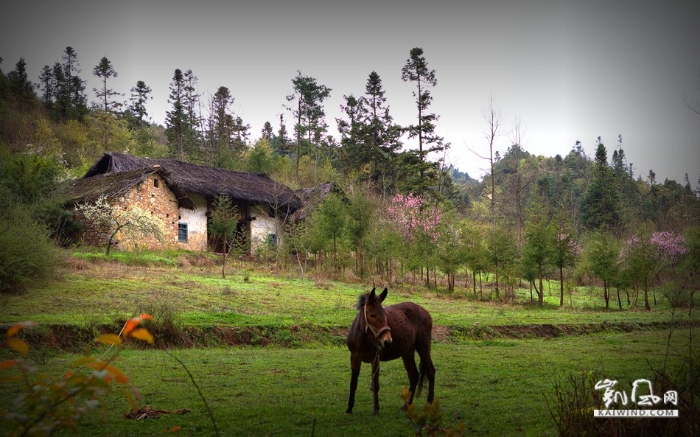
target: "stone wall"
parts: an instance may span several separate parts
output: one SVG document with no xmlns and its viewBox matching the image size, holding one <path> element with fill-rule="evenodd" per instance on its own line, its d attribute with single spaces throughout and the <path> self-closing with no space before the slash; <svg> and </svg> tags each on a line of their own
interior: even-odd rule
<svg viewBox="0 0 700 437">
<path fill-rule="evenodd" d="M 135 238 L 131 238 L 127 230 L 116 235 L 114 245 L 114 249 L 132 250 L 138 248 L 158 250 L 177 246 L 178 224 L 178 206 L 176 197 L 158 174 L 153 174 L 121 196 L 115 199 L 111 199 L 110 203 L 115 210 L 115 216 L 117 211 L 137 207 L 152 215 L 154 221 L 160 225 L 163 233 L 162 241 L 155 236 L 141 235 Z M 94 246 L 105 246 L 109 236 L 109 229 L 98 229 L 94 224 L 85 223 L 85 229 L 81 236 L 83 244 Z M 76 214 L 76 220 L 86 221 Z"/>
<path fill-rule="evenodd" d="M 167 248 L 179 248 L 196 251 L 208 251 L 207 215 L 210 205 L 206 198 L 197 194 L 187 193 L 196 206 L 196 210 L 178 209 L 176 197 L 158 174 L 152 174 L 143 182 L 137 185 L 125 194 L 110 202 L 114 208 L 125 209 L 137 207 L 151 214 L 162 226 L 164 237 L 162 241 L 152 236 L 140 236 L 132 239 L 126 231 L 117 234 L 114 249 L 131 250 L 141 248 L 152 250 L 159 250 Z M 269 208 L 267 204 L 253 206 L 249 208 L 244 204 L 237 205 L 246 223 L 245 231 L 251 242 L 251 253 L 255 253 L 257 248 L 267 242 L 269 235 L 274 234 L 278 244 L 282 244 L 280 232 L 281 224 L 278 219 L 270 216 Z M 110 234 L 105 229 L 98 229 L 87 222 L 82 237 L 83 244 L 104 247 Z M 179 239 L 179 224 L 185 225 L 187 230 L 185 242 Z M 76 219 L 82 219 L 76 215 Z"/>
<path fill-rule="evenodd" d="M 151 174 L 144 182 L 139 184 L 125 196 L 118 199 L 120 205 L 128 207 L 136 206 L 150 213 L 155 219 L 161 220 L 163 227 L 164 241 L 159 241 L 153 237 L 140 238 L 136 241 L 130 241 L 126 239 L 121 244 L 123 249 L 130 250 L 136 248 L 159 249 L 175 247 L 177 239 L 177 226 L 178 206 L 176 197 L 167 186 L 163 178 L 156 174 Z"/>
</svg>

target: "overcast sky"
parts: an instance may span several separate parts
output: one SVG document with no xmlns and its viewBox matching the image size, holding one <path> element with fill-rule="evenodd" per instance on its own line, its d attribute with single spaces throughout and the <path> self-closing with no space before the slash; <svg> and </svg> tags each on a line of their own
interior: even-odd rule
<svg viewBox="0 0 700 437">
<path fill-rule="evenodd" d="M 491 96 L 502 116 L 502 135 L 496 144 L 502 154 L 509 145 L 515 118 L 524 126 L 524 147 L 532 153 L 548 156 L 566 155 L 578 139 L 588 154 L 593 156 L 596 138 L 601 135 L 610 159 L 620 133 L 627 158 L 634 164 L 635 176 L 654 170 L 660 182 L 667 178 L 681 182 L 686 172 L 695 186 L 700 174 L 700 118 L 687 108 L 686 100 L 700 104 L 700 2 L 671 0 L 666 2 L 612 1 L 517 1 L 345 2 L 341 6 L 329 2 L 259 1 L 245 5 L 224 1 L 123 1 L 115 2 L 83 1 L 48 2 L 25 0 L 4 7 L 0 22 L 0 53 L 3 71 L 10 72 L 21 56 L 26 59 L 30 79 L 37 82 L 41 67 L 59 62 L 67 45 L 76 49 L 91 102 L 98 82 L 91 70 L 106 55 L 119 74 L 108 86 L 124 94 L 140 79 L 154 90 L 147 109 L 154 122 L 164 123 L 169 87 L 175 68 L 194 70 L 205 103 L 220 85 L 228 87 L 236 100 L 233 109 L 250 125 L 254 138 L 258 138 L 265 120 L 279 128 L 279 114 L 284 112 L 288 131 L 292 131 L 291 116 L 284 108 L 297 69 L 333 90 L 325 105 L 330 132 L 335 133 L 343 94 L 362 94 L 369 73 L 374 70 L 381 76 L 394 120 L 403 126 L 415 122 L 414 84 L 401 82 L 401 71 L 412 47 L 421 47 L 438 80 L 430 110 L 440 116 L 436 131 L 452 144 L 447 160 L 473 177 L 482 177 L 487 164 L 473 153 L 487 153 L 483 112 Z"/>
</svg>

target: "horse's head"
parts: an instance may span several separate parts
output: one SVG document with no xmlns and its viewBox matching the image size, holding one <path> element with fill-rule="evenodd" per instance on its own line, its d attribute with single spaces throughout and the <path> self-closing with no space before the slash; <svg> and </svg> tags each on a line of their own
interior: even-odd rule
<svg viewBox="0 0 700 437">
<path fill-rule="evenodd" d="M 388 292 L 386 287 L 380 295 L 375 294 L 375 287 L 370 292 L 362 295 L 358 301 L 357 308 L 361 313 L 361 318 L 364 323 L 359 326 L 367 333 L 371 333 L 374 337 L 380 350 L 390 347 L 392 341 L 391 330 L 388 325 L 387 316 L 386 312 L 383 307 L 382 303 L 386 297 Z"/>
</svg>

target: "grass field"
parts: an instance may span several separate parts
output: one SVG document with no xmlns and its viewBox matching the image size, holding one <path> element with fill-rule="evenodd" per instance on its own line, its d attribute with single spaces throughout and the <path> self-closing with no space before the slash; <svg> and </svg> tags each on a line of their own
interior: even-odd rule
<svg viewBox="0 0 700 437">
<path fill-rule="evenodd" d="M 103 412 L 92 415 L 84 422 L 79 435 L 92 436 L 158 435 L 176 425 L 183 426 L 182 435 L 201 436 L 213 435 L 213 428 L 202 402 L 185 372 L 169 354 L 173 354 L 183 361 L 194 376 L 212 410 L 222 435 L 259 436 L 273 435 L 310 436 L 314 420 L 316 436 L 411 436 L 411 427 L 400 407 L 400 390 L 408 382 L 400 361 L 382 363 L 379 416 L 370 421 L 372 406 L 368 365 L 363 366 L 354 414 L 345 415 L 349 382 L 349 353 L 342 347 L 313 348 L 237 347 L 233 348 L 183 349 L 168 352 L 157 350 L 127 350 L 118 364 L 132 379 L 132 384 L 140 391 L 143 404 L 166 410 L 191 409 L 187 415 L 166 415 L 156 420 L 135 421 L 122 417 L 131 408 L 123 397 L 111 395 Z M 628 387 L 634 379 L 651 377 L 650 365 L 661 366 L 668 333 L 657 331 L 539 339 L 477 342 L 473 341 L 434 344 L 434 359 L 437 370 L 436 395 L 441 400 L 448 425 L 464 422 L 471 435 L 555 435 L 555 429 L 548 412 L 544 396 L 551 394 L 554 379 L 569 372 L 596 370 Z M 58 376 L 69 367 L 76 355 L 60 354 L 40 368 Z M 680 333 L 672 340 L 673 348 L 681 348 L 685 342 Z M 9 395 L 0 400 L 0 407 L 8 407 Z M 669 365 L 677 364 L 673 354 Z M 423 406 L 424 397 L 416 402 Z"/>
<path fill-rule="evenodd" d="M 207 399 L 222 435 L 265 436 L 315 436 L 411 436 L 412 428 L 401 407 L 400 392 L 408 382 L 401 361 L 382 363 L 380 416 L 370 420 L 372 405 L 368 365 L 363 366 L 354 414 L 345 415 L 349 384 L 349 355 L 339 336 L 323 339 L 330 331 L 323 328 L 347 327 L 355 316 L 354 305 L 359 294 L 371 287 L 366 284 L 337 282 L 311 275 L 304 280 L 291 273 L 276 274 L 250 265 L 235 265 L 224 280 L 215 266 L 182 265 L 167 257 L 148 263 L 92 261 L 72 256 L 54 280 L 19 295 L 0 295 L 0 326 L 27 319 L 39 322 L 39 331 L 50 325 L 70 325 L 80 328 L 113 326 L 135 314 L 146 312 L 175 318 L 179 327 L 254 327 L 271 331 L 301 326 L 318 332 L 307 341 L 293 342 L 294 348 L 278 346 L 289 343 L 273 341 L 269 346 L 201 347 L 169 349 L 127 347 L 117 364 L 131 379 L 131 384 L 140 392 L 142 404 L 165 410 L 190 409 L 186 415 L 167 414 L 158 419 L 136 421 L 122 417 L 131 408 L 123 396 L 111 393 L 103 410 L 86 418 L 78 435 L 139 436 L 159 435 L 176 425 L 184 427 L 179 435 L 202 436 L 214 435 L 206 409 L 190 379 L 172 355 L 186 364 Z M 672 310 L 662 298 L 650 311 L 604 310 L 598 288 L 580 288 L 571 297 L 574 306 L 559 308 L 556 285 L 544 308 L 529 305 L 529 291 L 520 289 L 516 304 L 477 300 L 468 289 L 451 294 L 408 284 L 391 287 L 385 305 L 411 299 L 431 311 L 436 326 L 451 327 L 453 334 L 434 341 L 433 354 L 437 370 L 436 397 L 440 399 L 449 427 L 463 421 L 470 435 L 557 435 L 544 398 L 553 394 L 554 380 L 572 372 L 595 371 L 627 387 L 638 378 L 649 378 L 665 362 L 670 369 L 678 367 L 687 347 L 688 329 L 659 329 L 654 323 L 669 323 Z M 488 337 L 476 341 L 475 328 L 521 327 L 525 332 L 538 325 L 571 326 L 588 324 L 622 324 L 648 327 L 630 332 L 602 329 L 590 334 L 542 338 L 534 328 L 529 338 Z M 43 372 L 57 376 L 68 370 L 79 355 L 33 343 L 30 357 Z M 3 383 L 0 411 L 7 409 L 20 387 Z M 96 355 L 102 353 L 83 338 L 80 345 Z M 1 349 L 0 360 L 13 356 L 8 349 Z M 687 313 L 677 313 L 674 320 L 687 319 Z"/>
</svg>

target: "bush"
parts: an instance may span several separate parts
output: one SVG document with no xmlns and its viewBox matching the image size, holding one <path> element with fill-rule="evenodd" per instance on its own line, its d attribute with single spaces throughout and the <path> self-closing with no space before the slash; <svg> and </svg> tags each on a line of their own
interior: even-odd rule
<svg viewBox="0 0 700 437">
<path fill-rule="evenodd" d="M 170 345 L 181 345 L 187 343 L 189 340 L 185 331 L 185 327 L 178 309 L 172 302 L 165 298 L 165 294 L 157 290 L 153 290 L 149 293 L 143 293 L 144 300 L 137 302 L 137 313 L 147 313 L 153 316 L 153 318 L 144 322 L 144 327 L 148 329 L 151 333 L 158 338 L 161 344 Z"/>
<path fill-rule="evenodd" d="M 415 436 L 425 436 L 433 437 L 437 436 L 454 437 L 460 437 L 465 435 L 466 429 L 465 423 L 459 422 L 454 429 L 445 426 L 445 414 L 440 403 L 439 399 L 435 399 L 432 403 L 426 404 L 420 413 L 414 403 L 406 406 L 406 415 L 411 423 L 413 430 Z M 404 386 L 401 396 L 406 403 L 410 396 L 408 389 Z"/>
<path fill-rule="evenodd" d="M 58 261 L 57 251 L 49 237 L 47 229 L 32 218 L 30 212 L 21 206 L 17 205 L 0 210 L 0 292 L 18 292 L 26 288 L 30 283 L 48 277 L 52 272 Z"/>
<path fill-rule="evenodd" d="M 3 383 L 22 382 L 23 390 L 13 401 L 13 410 L 0 414 L 0 418 L 10 424 L 9 436 L 49 436 L 61 430 L 70 430 L 77 432 L 81 418 L 102 404 L 102 399 L 116 386 L 120 387 L 135 411 L 137 405 L 135 397 L 128 387 L 129 378 L 119 369 L 113 366 L 124 346 L 124 340 L 130 337 L 153 344 L 153 336 L 145 328 L 137 328 L 142 320 L 151 318 L 151 315 L 143 314 L 128 320 L 120 334 L 102 334 L 94 341 L 110 347 L 99 357 L 87 356 L 78 359 L 74 364 L 74 369 L 65 373 L 60 378 L 38 373 L 37 368 L 23 359 L 10 360 L 0 362 Z M 17 336 L 20 330 L 36 324 L 32 322 L 22 322 L 9 328 L 6 334 L 7 339 L 5 345 L 26 357 L 29 353 L 30 346 Z"/>
</svg>

